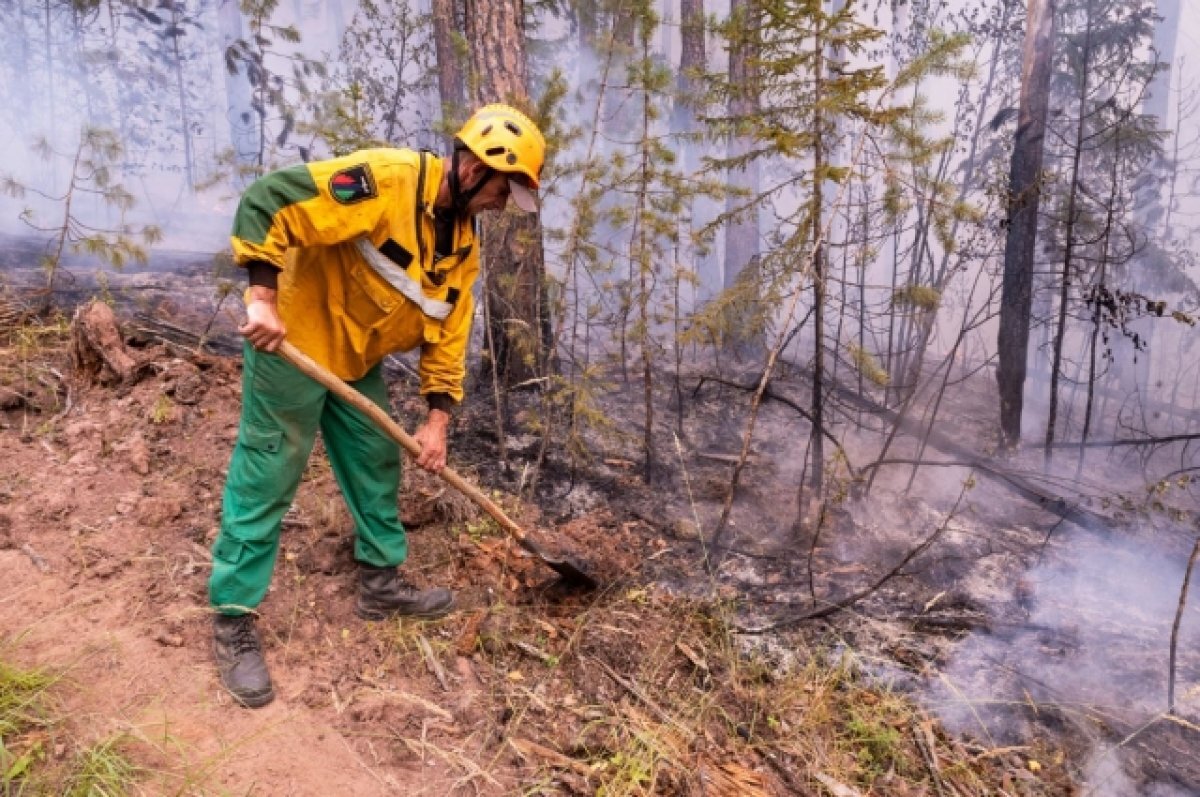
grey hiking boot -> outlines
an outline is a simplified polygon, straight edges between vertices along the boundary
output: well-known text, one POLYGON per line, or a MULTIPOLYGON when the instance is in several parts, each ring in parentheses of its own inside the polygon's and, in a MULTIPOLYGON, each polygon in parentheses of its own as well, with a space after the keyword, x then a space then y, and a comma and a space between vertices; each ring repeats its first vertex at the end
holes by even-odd
POLYGON ((454 608, 454 597, 451 591, 445 588, 436 588, 421 590, 409 583, 399 574, 396 567, 377 567, 359 562, 358 567, 358 595, 355 610, 358 616, 367 620, 382 620, 390 617, 405 616, 420 619, 433 619, 446 615, 454 608))
POLYGON ((263 707, 273 700, 274 694, 268 670, 262 652, 261 640, 255 626, 254 616, 250 614, 234 616, 217 614, 214 618, 214 654, 222 684, 241 705, 251 708, 263 707))

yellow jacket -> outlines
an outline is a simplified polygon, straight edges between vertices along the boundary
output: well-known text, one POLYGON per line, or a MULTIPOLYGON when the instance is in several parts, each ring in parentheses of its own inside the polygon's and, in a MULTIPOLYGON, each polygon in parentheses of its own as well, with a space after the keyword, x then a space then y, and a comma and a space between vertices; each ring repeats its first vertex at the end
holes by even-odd
POLYGON ((329 160, 295 166, 266 175, 246 189, 235 217, 232 244, 236 263, 242 266, 259 259, 280 268, 278 303, 289 341, 344 380, 358 380, 387 354, 421 347, 419 369, 422 394, 445 393, 460 402, 473 309, 472 287, 480 269, 472 222, 456 222, 451 257, 436 259, 433 205, 443 174, 443 161, 436 156, 404 149, 372 149, 329 160), (433 319, 374 271, 354 246, 363 235, 420 285, 425 295, 454 305, 444 321, 433 319))

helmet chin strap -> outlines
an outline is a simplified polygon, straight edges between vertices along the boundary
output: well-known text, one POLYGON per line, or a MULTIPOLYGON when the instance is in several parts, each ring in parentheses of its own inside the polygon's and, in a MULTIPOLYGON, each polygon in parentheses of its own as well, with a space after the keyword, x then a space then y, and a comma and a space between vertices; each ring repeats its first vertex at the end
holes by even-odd
POLYGON ((459 155, 462 150, 456 147, 453 151, 451 159, 451 169, 449 175, 449 183, 452 207, 456 215, 460 217, 466 217, 468 204, 482 189, 495 172, 490 168, 486 169, 484 175, 472 186, 466 189, 462 187, 459 175, 459 155))

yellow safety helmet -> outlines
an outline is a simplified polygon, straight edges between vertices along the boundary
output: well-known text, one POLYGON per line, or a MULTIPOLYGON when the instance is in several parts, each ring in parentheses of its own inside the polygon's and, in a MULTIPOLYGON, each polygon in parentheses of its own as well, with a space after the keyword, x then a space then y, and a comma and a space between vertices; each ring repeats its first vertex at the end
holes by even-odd
POLYGON ((456 145, 466 148, 490 168, 510 175, 510 193, 515 204, 523 210, 533 212, 537 210, 537 190, 540 184, 540 175, 545 157, 545 139, 535 123, 527 116, 513 107, 502 104, 489 104, 480 109, 466 121, 456 136, 456 145))

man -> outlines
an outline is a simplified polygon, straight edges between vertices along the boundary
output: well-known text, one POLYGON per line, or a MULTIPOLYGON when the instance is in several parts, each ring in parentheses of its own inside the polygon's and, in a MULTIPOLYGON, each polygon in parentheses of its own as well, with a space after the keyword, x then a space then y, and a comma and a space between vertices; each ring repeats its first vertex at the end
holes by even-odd
POLYGON ((272 353, 285 338, 382 407, 389 407, 380 365, 386 354, 420 348, 420 391, 429 405, 427 418, 414 435, 422 448, 417 465, 436 474, 446 465, 449 413, 460 399, 473 309, 472 287, 480 267, 473 220, 480 211, 502 209, 510 197, 521 210, 534 213, 545 147, 543 135, 527 117, 507 105, 486 105, 459 130, 449 159, 402 149, 377 149, 284 169, 261 178, 245 192, 234 220, 232 243, 236 262, 248 271, 241 423, 225 486, 221 528, 214 546, 209 598, 214 608, 214 651, 222 683, 240 704, 253 708, 269 704, 274 695, 253 613, 267 591, 277 552, 282 518, 294 497, 318 430, 356 527, 357 615, 369 620, 401 615, 423 618, 441 617, 454 607, 453 594, 446 588, 418 590, 397 572, 408 550, 396 503, 401 472, 399 448, 366 417, 272 353))

